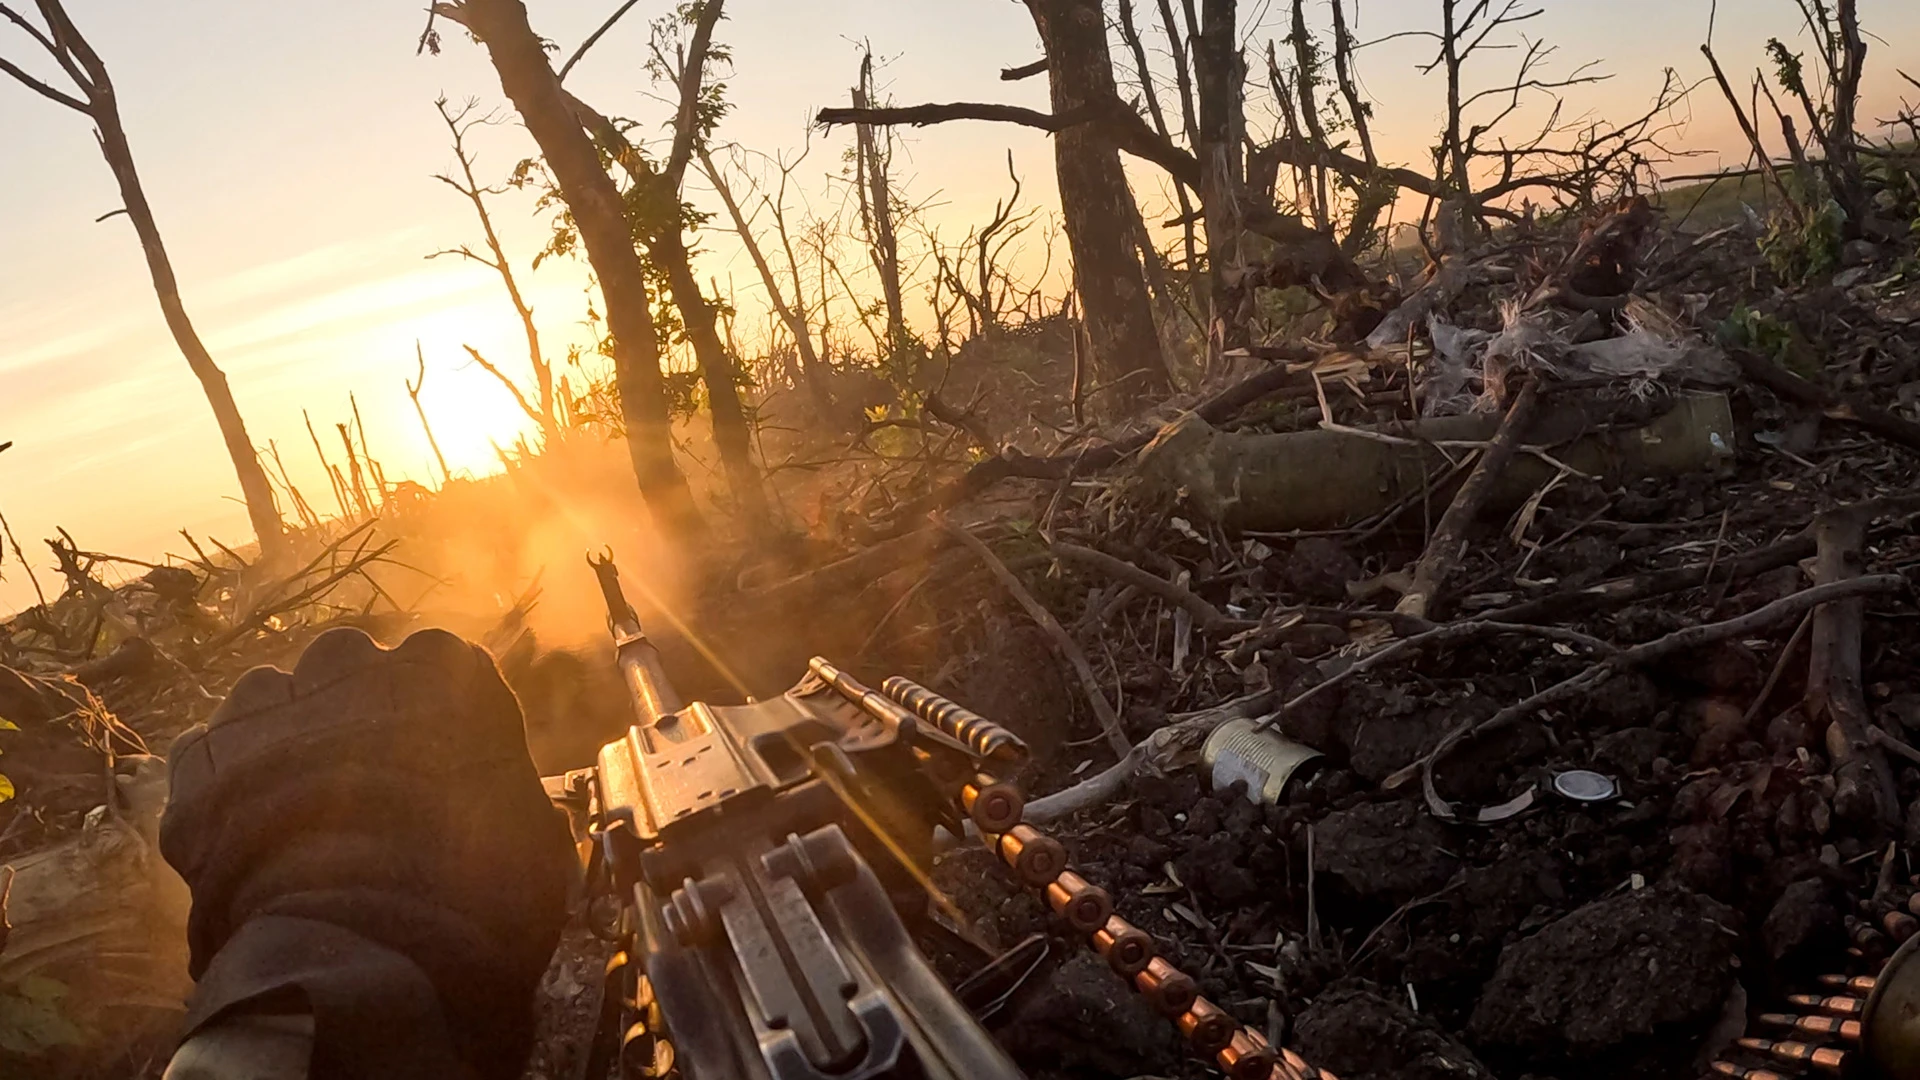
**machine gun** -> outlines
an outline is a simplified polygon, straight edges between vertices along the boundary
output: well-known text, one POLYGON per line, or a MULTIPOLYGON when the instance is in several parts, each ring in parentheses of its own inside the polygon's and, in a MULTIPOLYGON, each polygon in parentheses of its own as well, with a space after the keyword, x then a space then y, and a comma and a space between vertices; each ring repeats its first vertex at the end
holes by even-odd
POLYGON ((586 1076, 666 1077, 707 1080, 1020 1080, 1020 1071, 982 1026, 975 1012, 1002 1000, 1044 959, 1044 937, 1007 952, 953 990, 940 980, 908 931, 909 920, 926 927, 934 827, 959 837, 976 832, 1023 882, 1043 892, 1052 911, 1235 1080, 1333 1080, 1197 995, 1194 981, 1159 957, 1152 937, 1115 915, 1108 894, 1068 869, 1062 845, 1021 822, 1024 800, 1018 788, 991 775, 1023 761, 1027 747, 1009 731, 906 679, 889 677, 876 692, 824 659, 814 658, 803 681, 779 697, 731 707, 681 700, 623 591, 611 558, 592 558, 636 721, 625 737, 602 748, 595 768, 567 774, 553 794, 582 822, 589 895, 617 912, 600 931, 617 942, 586 1076))

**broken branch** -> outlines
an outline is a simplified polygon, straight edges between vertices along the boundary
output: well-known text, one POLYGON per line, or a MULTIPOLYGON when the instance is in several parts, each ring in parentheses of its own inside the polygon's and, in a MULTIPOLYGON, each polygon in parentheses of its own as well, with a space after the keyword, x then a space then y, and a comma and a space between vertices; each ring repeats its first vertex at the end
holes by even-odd
POLYGON ((1126 561, 1099 551, 1065 542, 1057 542, 1050 545, 1051 552, 1062 560, 1082 563, 1143 591, 1159 596, 1174 606, 1185 610, 1194 616, 1201 629, 1217 633, 1234 633, 1258 628, 1259 622, 1230 618, 1203 598, 1177 583, 1169 581, 1126 561))
POLYGON ((983 562, 1001 584, 1052 641, 1059 652, 1077 674, 1089 703, 1110 745, 1118 756, 1125 758, 1132 750, 1116 713, 1106 699, 1085 653, 1048 610, 1032 595, 1012 572, 985 543, 963 528, 943 519, 936 521, 945 533, 964 546, 983 562))
POLYGON ((1834 600, 1898 592, 1908 587, 1904 578, 1896 574, 1857 577, 1819 584, 1731 619, 1683 628, 1649 642, 1618 651, 1580 673, 1551 686, 1480 721, 1466 721, 1449 731, 1431 752, 1389 777, 1382 786, 1394 790, 1419 775, 1430 807, 1438 817, 1454 818, 1452 806, 1438 795, 1432 776, 1435 764, 1463 740, 1507 727, 1539 710, 1587 694, 1620 671, 1704 645, 1750 634, 1834 600))
POLYGON ((1411 587, 1396 606, 1396 612, 1425 618, 1438 608, 1441 591, 1465 550, 1467 534, 1493 490, 1493 482, 1509 464, 1521 436, 1531 423, 1537 399, 1538 380, 1530 377, 1525 380, 1494 437, 1446 510, 1415 568, 1411 587))

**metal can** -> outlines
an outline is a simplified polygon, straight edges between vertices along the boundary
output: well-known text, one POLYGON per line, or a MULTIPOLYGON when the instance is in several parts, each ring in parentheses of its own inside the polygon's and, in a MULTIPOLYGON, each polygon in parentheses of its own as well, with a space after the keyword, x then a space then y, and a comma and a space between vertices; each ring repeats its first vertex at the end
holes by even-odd
POLYGON ((1247 800, 1257 803, 1273 804, 1278 802, 1289 782, 1302 766, 1323 756, 1319 751, 1286 738, 1273 729, 1258 729, 1259 720, 1243 718, 1224 722, 1211 733, 1202 748, 1202 761, 1211 771, 1211 786, 1217 791, 1225 790, 1236 780, 1245 780, 1247 800))

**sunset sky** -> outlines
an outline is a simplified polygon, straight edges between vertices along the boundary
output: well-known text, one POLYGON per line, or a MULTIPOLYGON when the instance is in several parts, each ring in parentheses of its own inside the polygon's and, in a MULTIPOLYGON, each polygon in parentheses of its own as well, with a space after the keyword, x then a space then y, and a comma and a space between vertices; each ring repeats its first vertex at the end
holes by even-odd
MULTIPOLYGON (((404 390, 420 339, 429 370, 424 401, 455 470, 488 471, 490 438, 509 444, 525 425, 506 393, 461 352, 468 342, 517 373, 526 366, 516 321, 491 270, 425 254, 479 239, 469 209, 431 175, 452 165, 434 97, 504 104, 482 49, 448 26, 441 56, 415 56, 421 6, 360 0, 298 5, 236 0, 68 0, 69 11, 110 67, 137 162, 199 331, 227 375, 257 445, 274 441, 311 503, 330 505, 300 414, 326 426, 348 417, 351 390, 390 478, 431 479, 430 458, 404 390)), ((235 480, 202 393, 164 329, 135 237, 123 217, 94 221, 120 204, 85 118, 0 79, 0 443, 0 507, 32 554, 59 524, 87 546, 150 558, 181 548, 180 527, 238 544, 249 538, 235 480)), ((882 86, 896 101, 981 100, 1045 107, 1044 79, 1003 84, 996 72, 1040 55, 1029 15, 1012 0, 733 0, 718 33, 735 51, 722 138, 765 153, 798 151, 815 108, 844 102, 864 40, 884 59, 882 86)), ((1542 1, 1548 12, 1528 28, 1558 45, 1557 71, 1597 59, 1614 78, 1575 97, 1578 108, 1620 113, 1644 107, 1670 65, 1691 82, 1703 76, 1707 0, 1542 1)), ((960 124, 908 133, 898 179, 957 233, 984 217, 1005 189, 1005 151, 1011 147, 1030 195, 1051 202, 1050 148, 1041 133, 984 124, 960 124)), ((1439 84, 1414 72, 1427 46, 1400 40, 1362 53, 1383 153, 1418 168, 1438 117, 1439 84)), ((644 2, 569 76, 568 87, 604 111, 644 120, 652 138, 667 115, 643 71, 647 23, 669 4, 644 2)), ((554 260, 533 274, 525 265, 546 232, 525 196, 502 197, 495 213, 556 360, 581 333, 586 277, 580 264, 554 260)), ((1896 66, 1920 74, 1920 7, 1907 0, 1862 0, 1863 19, 1875 35, 1864 117, 1886 116, 1897 96, 1896 66)), ((1792 0, 1734 0, 1721 6, 1716 48, 1732 70, 1750 72, 1770 34, 1804 46, 1792 0)), ((534 26, 568 53, 615 5, 614 0, 528 0, 534 26)), ((726 234, 704 233, 702 275, 734 286, 748 326, 761 302, 755 271, 726 234)), ((1695 96, 1681 144, 1742 158, 1723 104, 1710 89, 1695 96)), ((1435 0, 1360 0, 1362 38, 1432 24, 1435 0)), ((817 204, 830 202, 848 132, 821 134, 798 178, 817 204)), ((524 131, 509 123, 476 136, 482 176, 497 177, 534 149, 524 131)), ((1252 50, 1281 34, 1279 5, 1241 0, 1252 50)), ((10 553, 0 564, 0 612, 32 597, 10 553)), ((22 35, 0 31, 0 54, 55 74, 22 35)), ((1138 171, 1143 199, 1159 199, 1159 178, 1138 171)), ((1675 169, 1702 172, 1722 162, 1710 153, 1675 169)), ((719 209, 697 179, 690 197, 719 209)))

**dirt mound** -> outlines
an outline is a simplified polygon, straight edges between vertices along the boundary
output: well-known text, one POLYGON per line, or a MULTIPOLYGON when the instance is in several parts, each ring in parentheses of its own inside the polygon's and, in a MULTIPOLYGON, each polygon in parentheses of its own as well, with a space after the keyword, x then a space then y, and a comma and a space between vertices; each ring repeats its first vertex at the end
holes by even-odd
POLYGON ((1722 1013, 1734 981, 1741 927, 1737 913, 1712 900, 1678 889, 1646 889, 1587 904, 1504 949, 1467 1026, 1476 1044, 1498 1060, 1557 1069, 1564 1075, 1642 1075, 1642 1069, 1671 1068, 1692 1057, 1697 1040, 1722 1013))

